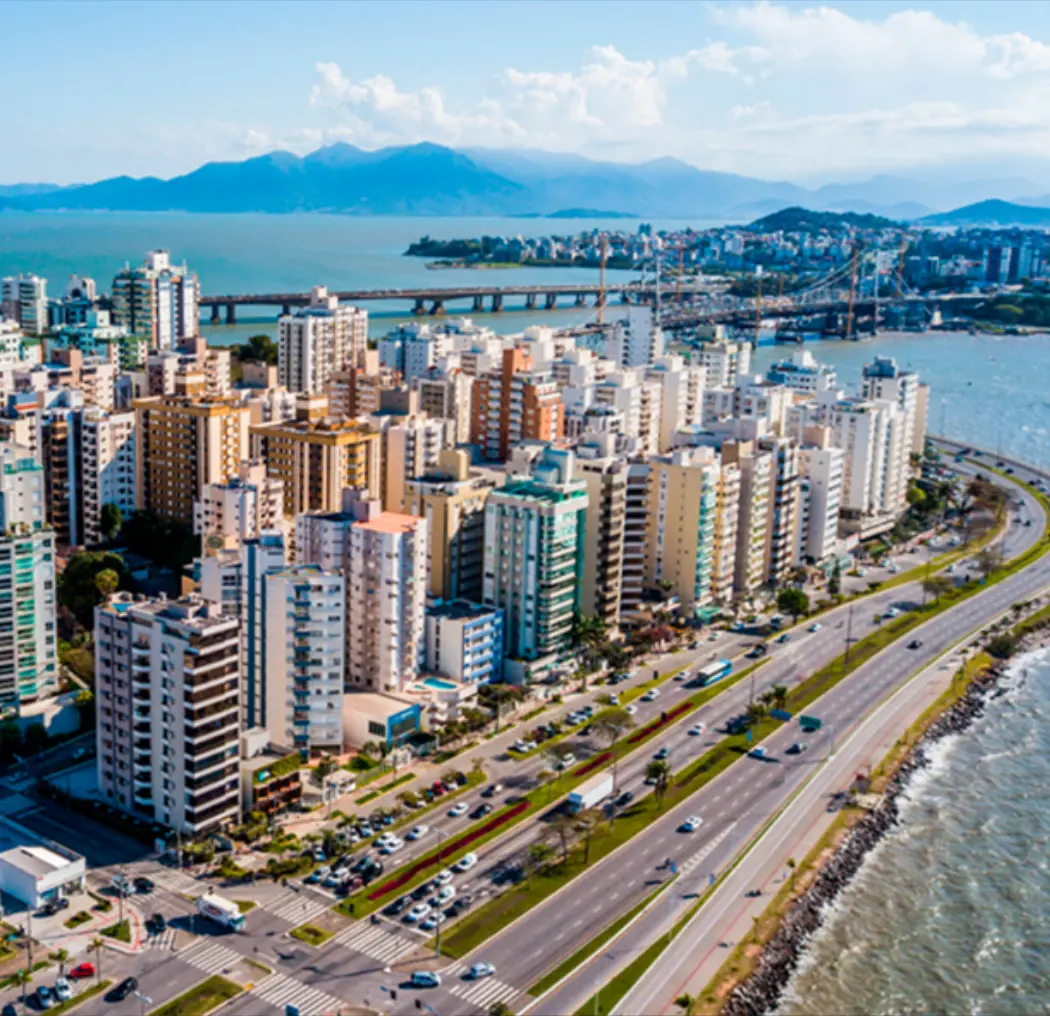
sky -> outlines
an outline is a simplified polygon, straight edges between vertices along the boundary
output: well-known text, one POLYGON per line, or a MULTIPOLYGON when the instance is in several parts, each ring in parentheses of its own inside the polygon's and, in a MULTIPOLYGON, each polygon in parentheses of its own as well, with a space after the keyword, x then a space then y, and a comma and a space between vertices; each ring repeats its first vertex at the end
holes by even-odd
POLYGON ((453 0, 265 3, 6 0, 0 3, 0 91, 6 98, 0 161, 0 182, 76 182, 122 174, 172 177, 212 160, 238 160, 280 148, 301 154, 339 140, 367 148, 430 141, 457 147, 532 148, 633 163, 669 155, 706 169, 809 184, 864 179, 876 174, 1032 177, 1050 183, 1050 5, 1037 0, 981 2, 773 2, 453 0))

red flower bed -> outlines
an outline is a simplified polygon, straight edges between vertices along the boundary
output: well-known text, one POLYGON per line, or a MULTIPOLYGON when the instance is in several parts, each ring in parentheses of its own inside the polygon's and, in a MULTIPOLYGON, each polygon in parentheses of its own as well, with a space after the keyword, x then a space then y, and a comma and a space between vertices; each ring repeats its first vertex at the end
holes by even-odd
POLYGON ((612 752, 607 751, 593 758, 572 773, 574 777, 582 777, 588 774, 595 769, 612 760, 612 752))
POLYGON ((673 710, 666 713, 664 717, 651 723, 633 734, 628 739, 628 743, 634 744, 643 739, 648 737, 692 708, 692 703, 684 702, 673 710))
POLYGON ((373 901, 378 900, 402 887, 416 876, 429 868, 444 864, 444 858, 469 845, 489 832, 498 828, 531 807, 531 801, 523 800, 484 824, 466 833, 442 849, 439 854, 433 854, 421 858, 406 868, 395 878, 377 888, 368 894, 368 899, 373 901))

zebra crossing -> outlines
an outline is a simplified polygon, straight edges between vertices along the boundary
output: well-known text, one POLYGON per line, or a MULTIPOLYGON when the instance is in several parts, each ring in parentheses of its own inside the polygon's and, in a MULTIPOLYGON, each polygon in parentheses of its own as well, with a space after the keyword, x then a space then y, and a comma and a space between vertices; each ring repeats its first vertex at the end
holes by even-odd
POLYGON ((261 905, 274 916, 297 925, 308 921, 331 907, 331 901, 300 893, 289 893, 287 896, 274 901, 267 901, 261 905))
POLYGON ((474 1006, 486 1010, 499 1003, 510 1006, 513 1001, 524 994, 521 990, 494 977, 489 977, 478 980, 462 980, 469 967, 467 963, 456 963, 441 972, 444 979, 448 982, 455 978, 459 981, 449 989, 451 994, 474 1006))
POLYGON ((158 935, 151 936, 147 941, 147 948, 154 950, 170 950, 174 948, 176 936, 176 929, 168 926, 163 932, 158 935))
POLYGON ((327 1013, 335 1013, 342 1007, 342 1000, 318 989, 312 988, 284 974, 274 973, 265 978, 251 989, 252 994, 280 1010, 292 1003, 299 1011, 302 1016, 322 1016, 327 1013))
POLYGON ((682 875, 687 874, 696 868, 732 831, 737 822, 733 822, 723 830, 703 847, 680 865, 679 869, 682 875))
POLYGON ((224 969, 229 968, 245 958, 241 954, 222 944, 202 942, 180 954, 180 958, 208 974, 214 974, 224 969))
POLYGON ((157 884, 173 892, 189 894, 196 896, 201 894, 204 890, 199 882, 192 876, 181 870, 164 868, 150 874, 150 878, 157 884))
POLYGON ((349 949, 366 955, 376 960, 386 963, 394 963, 401 957, 412 951, 419 943, 411 934, 392 931, 382 924, 374 925, 356 922, 336 934, 333 941, 349 949))

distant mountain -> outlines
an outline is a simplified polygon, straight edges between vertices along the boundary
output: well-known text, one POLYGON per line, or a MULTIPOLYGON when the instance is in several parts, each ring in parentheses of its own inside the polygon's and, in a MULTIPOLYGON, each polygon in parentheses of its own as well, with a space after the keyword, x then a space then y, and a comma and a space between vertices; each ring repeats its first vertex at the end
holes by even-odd
POLYGON ((1050 226, 1050 207, 1035 207, 1018 204, 998 199, 991 199, 972 204, 947 212, 927 216, 920 220, 922 225, 937 226, 985 226, 989 227, 1008 226, 1043 227, 1050 226))
POLYGON ((600 210, 588 208, 569 208, 547 213, 545 217, 551 219, 635 219, 642 217, 635 213, 618 211, 600 210))
POLYGON ((812 210, 796 206, 785 208, 763 217, 749 224, 748 228, 758 232, 816 232, 823 229, 838 230, 845 226, 854 226, 861 229, 880 229, 900 225, 892 220, 877 215, 850 212, 842 213, 812 210))
POLYGON ((0 184, 0 197, 19 196, 47 193, 53 191, 61 189, 59 185, 51 183, 18 183, 6 185, 0 184))

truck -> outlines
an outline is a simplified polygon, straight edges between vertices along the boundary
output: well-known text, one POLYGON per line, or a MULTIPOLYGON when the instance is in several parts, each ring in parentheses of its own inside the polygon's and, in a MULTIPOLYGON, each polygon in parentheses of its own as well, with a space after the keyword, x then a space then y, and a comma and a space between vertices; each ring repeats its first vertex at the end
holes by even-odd
POLYGON ((822 726, 822 720, 816 717, 804 715, 799 717, 799 723, 801 728, 804 732, 811 733, 820 730, 822 726))
POLYGON ((237 904, 214 893, 209 892, 197 898, 197 908, 200 915, 236 932, 242 931, 245 924, 245 918, 237 904))
POLYGON ((574 814, 596 806, 612 795, 614 786, 612 773, 601 773, 588 780, 570 794, 568 800, 569 810, 574 814))

